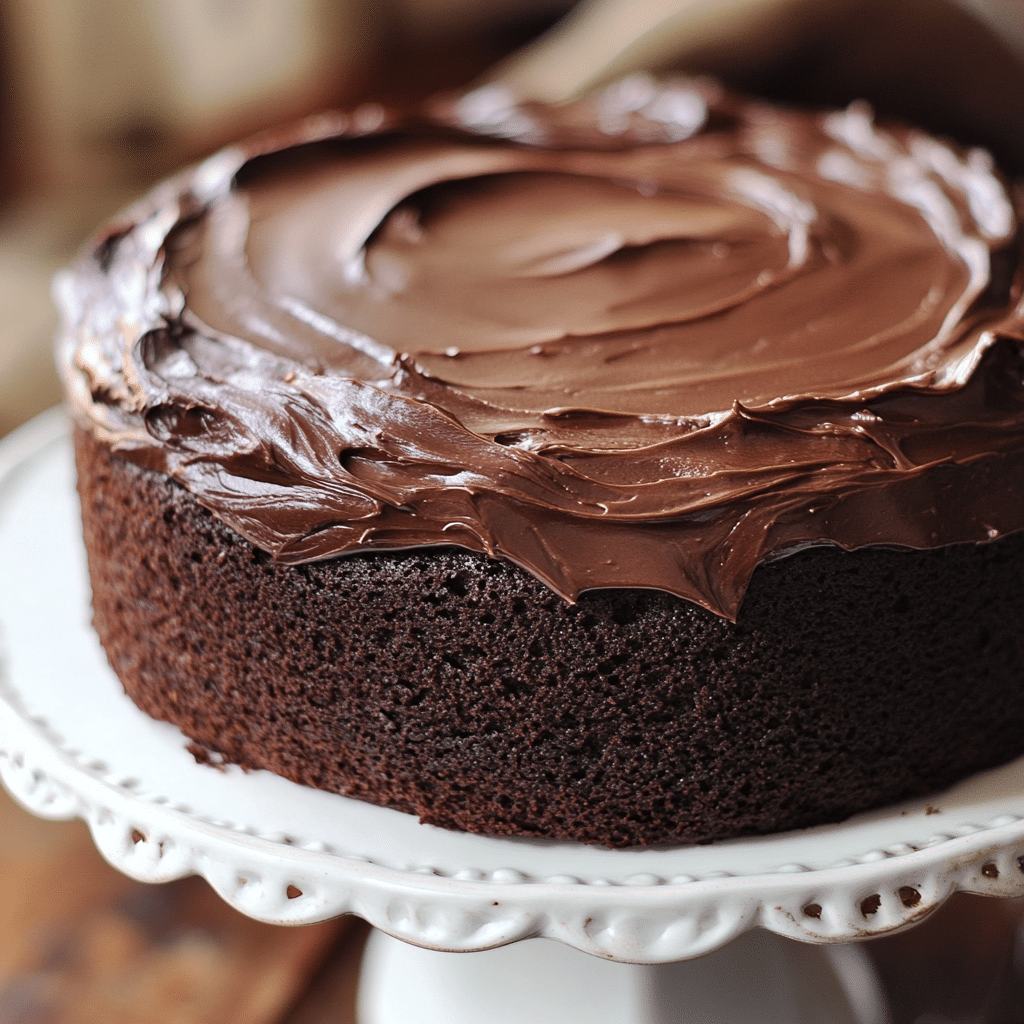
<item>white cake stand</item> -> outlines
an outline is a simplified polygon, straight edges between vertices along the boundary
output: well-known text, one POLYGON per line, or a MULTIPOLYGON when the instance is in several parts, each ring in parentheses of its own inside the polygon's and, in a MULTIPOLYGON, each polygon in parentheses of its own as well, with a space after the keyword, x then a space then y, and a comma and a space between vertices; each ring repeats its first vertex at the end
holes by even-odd
POLYGON ((125 874, 152 883, 200 873, 233 907, 261 921, 297 925, 355 912, 376 927, 364 965, 360 1013, 371 1024, 481 1021, 773 1022, 882 1024, 886 1016, 869 963, 849 940, 890 932, 918 921, 956 890, 1008 897, 1024 894, 1024 760, 979 775, 939 795, 850 819, 841 825, 703 846, 612 851, 573 843, 490 839, 424 826, 412 817, 293 784, 270 774, 197 765, 178 730, 144 716, 123 694, 92 632, 66 421, 54 410, 0 442, 0 779, 28 810, 49 818, 84 818, 102 855, 125 874), (528 937, 557 941, 511 944, 528 937))

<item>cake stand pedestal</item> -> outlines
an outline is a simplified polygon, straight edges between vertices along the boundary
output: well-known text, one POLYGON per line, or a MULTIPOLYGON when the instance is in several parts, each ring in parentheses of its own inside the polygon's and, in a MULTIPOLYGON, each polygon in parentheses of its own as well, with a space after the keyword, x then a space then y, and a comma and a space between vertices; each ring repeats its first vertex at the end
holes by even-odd
POLYGON ((360 989, 360 1021, 366 1024, 482 1024, 734 1024, 881 1024, 888 1021, 884 998, 870 962, 860 948, 850 945, 808 946, 763 930, 747 931, 723 948, 691 960, 668 964, 629 964, 606 962, 551 940, 538 939, 467 955, 418 948, 379 931, 372 932, 364 955, 360 989))
POLYGON ((421 825, 414 817, 298 786, 271 774, 198 765, 177 729, 147 718, 124 696, 92 632, 66 422, 50 412, 0 443, 0 779, 28 810, 48 818, 84 818, 100 851, 116 868, 141 881, 159 882, 199 873, 236 909, 262 921, 297 925, 355 912, 379 929, 368 947, 360 999, 366 1024, 488 1021, 761 1022, 880 1022, 886 1017, 868 961, 850 941, 908 927, 958 890, 1008 897, 1024 893, 1024 760, 978 775, 934 797, 855 817, 840 825, 697 847, 611 850, 561 842, 489 839, 421 825))

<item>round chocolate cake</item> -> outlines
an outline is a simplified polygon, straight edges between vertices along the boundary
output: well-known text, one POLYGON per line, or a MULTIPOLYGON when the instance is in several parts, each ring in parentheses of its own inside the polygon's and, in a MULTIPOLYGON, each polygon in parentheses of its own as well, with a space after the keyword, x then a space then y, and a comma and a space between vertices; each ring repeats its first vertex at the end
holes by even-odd
POLYGON ((546 109, 484 90, 398 117, 370 105, 231 148, 164 184, 105 231, 58 285, 66 321, 59 354, 72 406, 96 628, 125 690, 146 712, 180 726, 196 751, 409 812, 447 828, 623 845, 699 841, 817 824, 934 789, 1024 752, 1024 252, 1014 195, 981 151, 965 152, 907 127, 878 127, 862 106, 815 115, 725 95, 712 84, 629 79, 580 102, 546 109))

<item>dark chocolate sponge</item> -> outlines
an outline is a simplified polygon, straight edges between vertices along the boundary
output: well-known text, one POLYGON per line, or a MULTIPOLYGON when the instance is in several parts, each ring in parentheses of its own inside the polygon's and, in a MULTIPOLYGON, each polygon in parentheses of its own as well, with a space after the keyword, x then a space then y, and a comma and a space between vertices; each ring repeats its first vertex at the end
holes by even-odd
POLYGON ((113 667, 136 704, 231 761, 410 813, 437 825, 494 835, 542 836, 619 846, 709 840, 820 824, 938 788, 1024 752, 1024 533, 984 545, 961 545, 926 551, 814 548, 758 568, 736 625, 661 591, 592 591, 571 607, 517 566, 454 549, 354 556, 296 567, 281 567, 222 524, 170 479, 125 462, 81 430, 76 445, 96 626, 113 667))

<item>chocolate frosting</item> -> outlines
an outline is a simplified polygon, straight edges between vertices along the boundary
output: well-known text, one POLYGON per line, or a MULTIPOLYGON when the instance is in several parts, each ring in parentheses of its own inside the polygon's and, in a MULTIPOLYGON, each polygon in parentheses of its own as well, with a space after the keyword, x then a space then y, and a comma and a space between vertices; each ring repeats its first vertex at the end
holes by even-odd
POLYGON ((786 110, 724 94, 712 84, 640 78, 564 107, 519 106, 491 88, 399 117, 373 106, 319 118, 223 152, 161 186, 105 232, 57 286, 66 317, 60 357, 76 417, 127 459, 170 474, 234 529, 285 564, 373 550, 454 544, 516 561, 570 600, 591 587, 657 587, 734 618, 756 564, 808 544, 931 546, 992 539, 1024 527, 1024 244, 1012 196, 982 151, 963 152, 912 129, 877 127, 863 105, 823 115, 786 110))

